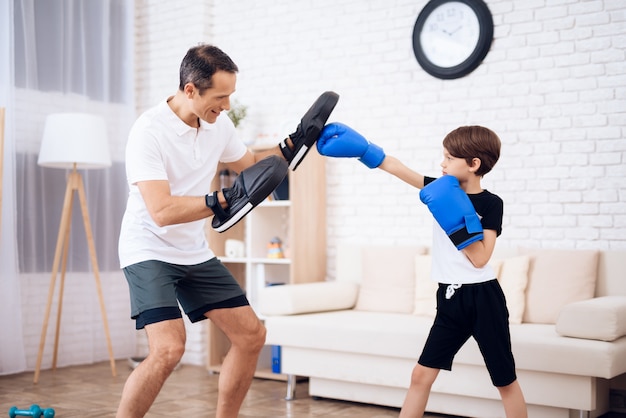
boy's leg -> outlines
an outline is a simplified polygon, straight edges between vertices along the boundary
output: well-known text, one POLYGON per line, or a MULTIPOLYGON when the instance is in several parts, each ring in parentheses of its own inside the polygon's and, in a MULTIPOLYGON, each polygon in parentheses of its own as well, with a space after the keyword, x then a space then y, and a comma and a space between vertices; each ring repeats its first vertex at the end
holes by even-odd
POLYGON ((237 308, 215 309, 205 314, 217 327, 223 331, 231 342, 231 346, 222 364, 218 386, 218 401, 216 418, 234 418, 238 416, 239 410, 248 390, 254 375, 259 354, 265 342, 266 329, 250 306, 242 306, 237 308))
POLYGON ((406 395, 399 417, 402 418, 422 417, 424 413, 432 385, 439 373, 439 369, 431 368, 423 366, 418 363, 414 368, 412 373, 410 386, 406 395))
POLYGON ((417 417, 421 418, 425 410, 432 385, 441 369, 451 370, 452 362, 454 357, 462 345, 466 342, 470 335, 467 324, 467 316, 463 313, 461 297, 462 292, 450 299, 445 299, 447 284, 440 284, 437 293, 437 314, 422 352, 418 361, 412 372, 411 381, 400 415, 401 418, 417 417))
POLYGON ((505 413, 507 418, 527 418, 527 409, 524 397, 520 386, 517 380, 516 380, 508 386, 498 387, 505 411, 505 413))
POLYGON ((512 352, 508 316, 504 294, 496 279, 476 287, 476 307, 477 323, 474 337, 482 353, 493 384, 499 390, 507 418, 527 418, 527 410, 523 394, 515 373, 515 363, 512 352))
POLYGON ((179 362, 184 352, 186 338, 184 324, 182 319, 173 319, 151 324, 145 326, 149 345, 149 354, 130 375, 125 384, 117 414, 117 418, 139 418, 144 416, 150 408, 166 380, 179 362))

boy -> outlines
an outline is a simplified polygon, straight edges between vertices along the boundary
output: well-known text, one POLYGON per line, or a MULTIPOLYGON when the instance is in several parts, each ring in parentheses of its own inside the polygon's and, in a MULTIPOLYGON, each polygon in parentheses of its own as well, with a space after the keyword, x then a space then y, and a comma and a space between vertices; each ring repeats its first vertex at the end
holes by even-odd
POLYGON ((420 189, 420 199, 426 204, 436 220, 433 231, 432 262, 432 279, 440 283, 437 293, 437 314, 421 355, 412 373, 410 385, 400 413, 401 418, 423 416, 432 385, 441 369, 451 370, 453 358, 470 336, 475 338, 482 353, 493 384, 499 390, 507 418, 527 417, 525 401, 516 377, 514 359, 512 354, 505 297, 492 268, 487 264, 494 250, 496 238, 502 231, 503 203, 500 198, 481 187, 481 178, 491 170, 499 158, 501 144, 497 135, 489 129, 479 126, 463 126, 449 133, 443 140, 442 178, 437 179, 425 176, 410 169, 396 158, 385 155, 384 151, 347 126, 334 122, 325 127, 317 143, 319 154, 335 157, 357 157, 370 168, 379 168, 420 189))

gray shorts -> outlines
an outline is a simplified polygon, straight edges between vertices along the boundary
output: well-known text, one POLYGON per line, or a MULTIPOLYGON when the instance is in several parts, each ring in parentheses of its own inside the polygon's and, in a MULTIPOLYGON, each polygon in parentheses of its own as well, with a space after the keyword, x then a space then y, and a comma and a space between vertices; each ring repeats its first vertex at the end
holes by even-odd
POLYGON ((136 328, 140 329, 149 324, 171 319, 181 318, 179 304, 192 322, 196 322, 206 319, 205 313, 214 309, 228 308, 249 305, 244 291, 226 267, 216 257, 205 262, 194 265, 178 265, 155 260, 146 261, 127 266, 123 270, 129 286, 131 306, 131 317, 136 320, 136 328))

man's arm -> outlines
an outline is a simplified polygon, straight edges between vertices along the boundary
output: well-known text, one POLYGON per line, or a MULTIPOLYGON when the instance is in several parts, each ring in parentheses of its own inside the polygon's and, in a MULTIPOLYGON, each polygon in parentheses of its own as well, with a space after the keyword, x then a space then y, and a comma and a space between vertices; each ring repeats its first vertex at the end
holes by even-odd
MULTIPOLYGON (((174 224, 190 222, 206 218, 213 214, 211 210, 205 205, 205 196, 172 196, 168 181, 164 180, 139 181, 137 185, 151 217, 158 226, 165 226, 174 224)), ((223 196, 220 191, 220 202, 224 201, 223 196)))
POLYGON ((282 158, 284 158, 278 144, 266 150, 256 151, 253 152, 248 149, 241 159, 236 161, 227 163, 225 164, 228 168, 236 173, 240 173, 244 170, 250 167, 256 163, 262 160, 271 155, 276 155, 282 158))

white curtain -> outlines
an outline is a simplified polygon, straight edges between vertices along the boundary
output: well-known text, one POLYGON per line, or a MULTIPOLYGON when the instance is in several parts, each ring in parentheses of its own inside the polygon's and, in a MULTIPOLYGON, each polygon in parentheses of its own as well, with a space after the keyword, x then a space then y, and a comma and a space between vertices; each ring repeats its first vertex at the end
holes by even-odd
POLYGON ((0 329, 0 373, 24 370, 26 363, 23 346, 23 336, 21 324, 21 303, 16 254, 15 215, 14 159, 13 110, 10 106, 12 99, 12 77, 13 71, 12 64, 12 8, 9 0, 5 0, 0 3, 0 58, 0 103, 0 107, 5 108, 6 116, 4 131, 4 140, 0 144, 3 148, 1 201, 0 212, 1 221, 0 226, 0 263, 2 267, 0 271, 0 315, 2 322, 0 329))
MULTIPOLYGON (((117 284, 105 286, 105 298, 115 306, 116 295, 108 295, 106 289, 116 288, 120 273, 117 255, 117 241, 127 193, 123 159, 127 133, 135 118, 133 99, 133 2, 124 0, 0 0, 0 43, 0 106, 7 107, 7 127, 5 131, 5 146, 2 218, 0 309, 0 374, 7 374, 31 368, 37 350, 59 225, 67 174, 65 170, 38 167, 37 161, 44 121, 48 114, 60 112, 85 112, 105 117, 113 164, 110 169, 82 171, 100 271, 104 282, 110 275, 117 284)), ((94 282, 80 209, 75 197, 67 268, 68 278, 79 283, 94 282)), ((96 301, 93 315, 80 307, 70 322, 91 324, 92 328, 102 328, 95 295, 86 297, 88 301, 96 301)), ((99 341, 85 344, 101 347, 89 359, 99 359, 107 356, 101 333, 87 331, 82 327, 79 341, 94 339, 99 341)), ((61 352, 61 363, 72 364, 77 356, 67 349, 61 352)), ((79 302, 75 296, 64 299, 63 313, 66 317, 66 304, 79 302)), ((86 351, 84 343, 76 352, 86 351)), ((113 325, 111 335, 118 335, 113 325)), ((127 294, 121 297, 127 303, 127 294)))

